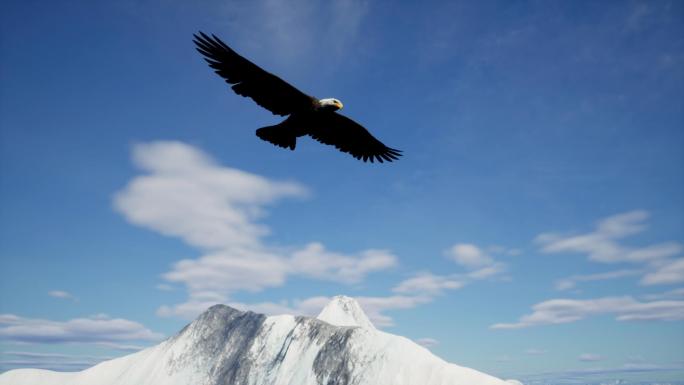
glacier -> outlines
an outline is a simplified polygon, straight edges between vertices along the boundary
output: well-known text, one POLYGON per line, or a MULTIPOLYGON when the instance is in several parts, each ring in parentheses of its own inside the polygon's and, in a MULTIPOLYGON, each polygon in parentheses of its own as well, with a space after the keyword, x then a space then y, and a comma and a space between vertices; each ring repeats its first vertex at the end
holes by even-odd
POLYGON ((225 305, 212 306, 174 336, 157 345, 129 355, 103 362, 80 372, 58 372, 36 369, 16 369, 0 374, 0 385, 218 385, 501 385, 517 384, 513 380, 505 381, 478 371, 446 362, 411 340, 376 329, 355 300, 349 297, 337 296, 327 305, 316 318, 290 315, 269 316, 235 309, 225 305))

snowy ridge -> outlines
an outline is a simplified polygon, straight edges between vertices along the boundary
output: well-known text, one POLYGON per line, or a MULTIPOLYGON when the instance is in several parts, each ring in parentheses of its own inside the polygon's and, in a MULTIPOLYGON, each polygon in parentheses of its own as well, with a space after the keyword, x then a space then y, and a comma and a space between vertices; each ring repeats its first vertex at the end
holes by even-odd
POLYGON ((376 385, 511 385, 504 381, 474 370, 447 363, 409 339, 382 332, 374 328, 355 300, 347 297, 337 297, 315 318, 286 315, 269 317, 251 312, 243 312, 224 305, 212 306, 175 336, 155 346, 130 355, 104 362, 80 372, 64 373, 33 369, 21 369, 9 371, 0 375, 0 385, 156 385, 376 385))

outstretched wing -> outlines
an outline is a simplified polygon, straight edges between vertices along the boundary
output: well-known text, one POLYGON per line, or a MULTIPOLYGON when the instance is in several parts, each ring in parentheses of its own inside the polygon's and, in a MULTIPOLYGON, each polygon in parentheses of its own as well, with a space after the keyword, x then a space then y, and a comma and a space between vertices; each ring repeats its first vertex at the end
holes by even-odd
POLYGON ((210 67, 214 69, 217 74, 225 79, 227 83, 232 84, 232 89, 239 95, 252 98, 258 105, 269 110, 274 114, 285 116, 297 111, 301 111, 313 108, 314 98, 305 94, 278 77, 264 70, 235 52, 217 37, 213 34, 211 38, 200 31, 199 35, 194 35, 194 42, 198 51, 204 56, 210 67))
POLYGON ((341 151, 350 154, 357 159, 363 160, 365 162, 369 160, 372 162, 377 159, 380 162, 397 160, 402 155, 401 151, 386 146, 370 134, 363 126, 344 116, 333 112, 329 113, 321 114, 320 118, 316 120, 316 127, 311 129, 309 135, 316 140, 322 143, 334 146, 341 151))

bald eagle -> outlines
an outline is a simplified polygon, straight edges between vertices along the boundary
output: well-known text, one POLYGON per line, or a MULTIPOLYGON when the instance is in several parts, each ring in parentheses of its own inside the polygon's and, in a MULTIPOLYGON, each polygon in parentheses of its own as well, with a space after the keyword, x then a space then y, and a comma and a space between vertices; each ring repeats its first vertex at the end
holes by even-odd
POLYGON ((377 160, 380 162, 397 160, 401 155, 401 151, 386 146, 370 134, 363 126, 336 112, 344 106, 335 98, 320 99, 307 95, 278 77, 264 70, 238 54, 213 34, 211 38, 200 31, 199 36, 195 34, 194 41, 196 48, 205 58, 211 68, 228 83, 236 94, 251 98, 260 106, 270 111, 275 115, 288 116, 284 121, 276 125, 259 128, 255 133, 258 137, 275 145, 294 150, 296 145, 296 138, 307 135, 322 143, 334 146, 339 150, 365 162, 377 160))

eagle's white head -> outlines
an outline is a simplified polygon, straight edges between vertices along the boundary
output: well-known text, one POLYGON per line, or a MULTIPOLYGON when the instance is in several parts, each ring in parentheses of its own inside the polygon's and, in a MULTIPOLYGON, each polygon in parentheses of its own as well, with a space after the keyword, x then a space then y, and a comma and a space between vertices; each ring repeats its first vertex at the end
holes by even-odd
POLYGON ((343 108, 343 104, 338 100, 334 98, 325 98, 327 99, 322 99, 319 101, 320 105, 320 108, 327 110, 335 111, 339 110, 343 108))

